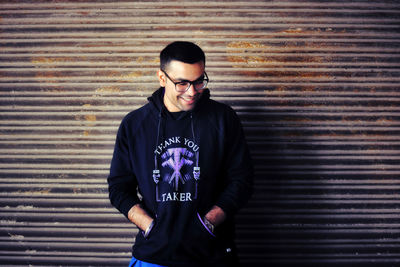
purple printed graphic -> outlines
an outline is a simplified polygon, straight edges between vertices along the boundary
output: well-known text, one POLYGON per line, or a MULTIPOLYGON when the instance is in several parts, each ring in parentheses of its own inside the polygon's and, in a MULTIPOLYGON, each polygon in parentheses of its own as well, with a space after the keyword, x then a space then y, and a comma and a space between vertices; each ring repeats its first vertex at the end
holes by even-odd
POLYGON ((166 175, 163 180, 174 186, 175 190, 178 191, 179 180, 183 185, 187 181, 191 179, 191 175, 185 174, 184 177, 181 173, 182 167, 186 165, 190 166, 193 165, 193 161, 189 159, 192 158, 194 154, 185 148, 169 148, 162 156, 163 161, 162 166, 164 167, 169 166, 173 171, 172 175, 166 175))

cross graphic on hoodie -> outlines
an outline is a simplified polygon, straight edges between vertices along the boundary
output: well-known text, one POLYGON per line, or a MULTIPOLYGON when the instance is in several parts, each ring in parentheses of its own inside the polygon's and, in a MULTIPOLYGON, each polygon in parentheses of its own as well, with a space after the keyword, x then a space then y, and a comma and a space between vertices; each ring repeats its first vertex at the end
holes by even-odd
POLYGON ((176 191, 178 191, 178 186, 180 180, 184 184, 192 177, 188 174, 182 175, 181 170, 184 165, 192 165, 193 161, 188 158, 192 158, 194 154, 185 148, 169 148, 162 156, 163 160, 162 167, 169 166, 173 171, 172 175, 166 175, 163 179, 170 184, 174 185, 176 191))

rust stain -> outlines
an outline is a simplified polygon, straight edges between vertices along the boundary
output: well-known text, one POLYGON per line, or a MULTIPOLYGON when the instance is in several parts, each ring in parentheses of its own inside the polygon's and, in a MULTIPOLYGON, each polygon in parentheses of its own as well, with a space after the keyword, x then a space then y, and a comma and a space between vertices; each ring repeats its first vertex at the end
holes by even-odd
POLYGON ((241 41, 237 41, 235 42, 230 42, 227 46, 227 48, 236 48, 234 49, 241 48, 239 49, 248 48, 272 48, 262 44, 258 42, 249 42, 241 41))
POLYGON ((175 12, 177 17, 187 17, 188 16, 188 12, 182 11, 178 11, 176 12, 175 12))
MULTIPOLYGON (((119 63, 131 63, 132 61, 132 59, 131 58, 123 57, 116 57, 118 58, 113 58, 113 60, 117 61, 119 63)), ((110 58, 103 58, 105 59, 100 59, 106 62, 110 60, 110 58)), ((122 67, 123 67, 127 66, 124 64, 119 65, 122 67)))
POLYGON ((136 60, 137 63, 143 63, 144 62, 144 58, 141 56, 139 56, 136 60))
POLYGON ((241 71, 240 73, 247 76, 254 77, 271 77, 287 79, 308 79, 312 78, 317 79, 331 79, 333 76, 328 73, 322 72, 309 72, 303 71, 305 72, 295 71, 272 71, 256 72, 249 70, 245 71, 241 71))
MULTIPOLYGON (((77 47, 87 48, 91 48, 104 47, 105 43, 104 45, 104 41, 103 43, 93 43, 87 42, 89 43, 85 43, 77 45, 77 47)), ((117 44, 113 44, 114 46, 118 46, 117 44)), ((113 52, 109 52, 110 55, 113 52)))
POLYGON ((235 63, 232 67, 241 67, 241 65, 237 65, 237 63, 244 63, 249 64, 256 65, 262 63, 268 63, 272 60, 268 60, 266 56, 257 56, 251 55, 247 56, 242 54, 245 53, 249 52, 245 49, 254 48, 263 49, 267 49, 267 46, 257 42, 249 42, 240 41, 236 42, 232 42, 228 43, 227 47, 228 59, 230 62, 235 63), (237 55, 237 54, 241 54, 241 55, 237 55))
POLYGON ((45 79, 43 80, 49 82, 49 79, 60 78, 65 77, 60 74, 61 73, 57 73, 55 72, 52 71, 48 72, 37 72, 35 76, 38 79, 45 79))
POLYGON ((84 116, 86 120, 87 121, 92 122, 96 122, 97 120, 96 115, 92 114, 88 115, 86 115, 84 116))
POLYGON ((84 15, 84 16, 88 16, 90 13, 91 12, 83 11, 79 11, 81 12, 77 12, 77 14, 84 15))
POLYGON ((93 96, 100 96, 110 94, 120 93, 121 91, 121 89, 117 86, 104 86, 99 88, 94 92, 97 93, 93 96))
POLYGON ((114 78, 121 82, 124 82, 129 81, 129 82, 133 81, 138 78, 143 76, 144 75, 142 71, 135 71, 126 73, 122 73, 117 71, 111 71, 107 73, 104 73, 104 76, 106 76, 110 78, 114 78))
POLYGON ((160 64, 160 59, 157 57, 152 60, 149 62, 156 64, 160 64))
POLYGON ((392 119, 384 118, 380 118, 376 120, 377 123, 382 124, 389 124, 393 123, 393 120, 392 119))
POLYGON ((119 78, 124 79, 134 79, 140 77, 144 76, 142 75, 144 74, 140 71, 137 71, 133 72, 129 72, 131 73, 121 75, 119 78))
POLYGON ((268 76, 268 73, 264 71, 254 71, 250 69, 242 71, 240 71, 240 75, 241 74, 247 77, 262 78, 264 78, 268 76))
POLYGON ((39 83, 46 84, 50 84, 54 87, 52 88, 61 88, 60 84, 58 80, 58 79, 62 78, 66 78, 60 73, 58 73, 54 71, 50 71, 46 72, 38 71, 40 72, 36 72, 34 77, 39 83))
POLYGON ((62 78, 66 78, 63 74, 62 72, 58 72, 54 70, 42 70, 42 67, 47 67, 56 68, 58 63, 67 62, 73 62, 74 60, 70 57, 33 57, 29 60, 34 66, 34 67, 38 69, 35 73, 35 78, 41 83, 46 84, 50 83, 56 87, 58 87, 59 83, 56 79, 62 78))
POLYGON ((304 86, 300 88, 303 90, 301 91, 306 92, 315 92, 319 90, 316 86, 304 86))
POLYGON ((74 60, 70 57, 33 57, 35 58, 31 58, 31 63, 36 64, 34 65, 43 64, 54 64, 62 62, 73 62, 74 60))
POLYGON ((307 78, 330 78, 334 77, 330 74, 321 72, 302 72, 297 75, 293 75, 293 77, 307 78))
MULTIPOLYGON (((77 114, 79 115, 75 115, 75 120, 82 122, 82 126, 88 126, 92 127, 96 125, 95 123, 97 120, 97 118, 95 114, 87 114, 83 115, 81 114, 77 114)), ((91 105, 89 104, 86 104, 82 105, 82 112, 91 108, 91 105)), ((83 134, 84 136, 88 136, 90 132, 91 131, 85 130, 84 129, 83 134)))
POLYGON ((289 29, 278 32, 281 33, 287 33, 291 34, 298 33, 305 33, 302 28, 295 28, 295 29, 293 28, 289 28, 289 29))
POLYGON ((42 195, 49 194, 51 191, 50 187, 49 189, 36 190, 22 191, 18 191, 18 193, 21 193, 29 195, 42 195))
POLYGON ((282 92, 286 92, 287 90, 288 89, 284 86, 278 86, 275 90, 275 91, 282 92))
MULTIPOLYGON (((238 41, 228 43, 226 47, 227 58, 229 62, 231 62, 233 68, 247 68, 249 69, 239 71, 240 74, 249 77, 274 77, 307 79, 311 78, 324 79, 333 78, 328 72, 292 71, 279 71, 278 69, 275 71, 252 71, 251 68, 257 67, 257 69, 266 65, 278 66, 278 68, 284 65, 284 63, 308 63, 316 62, 318 63, 325 62, 329 59, 318 56, 310 56, 306 55, 296 56, 268 56, 264 55, 263 51, 271 50, 272 47, 263 44, 259 42, 254 42, 238 41)), ((295 29, 285 30, 289 33, 294 33, 305 32, 300 27, 295 29)), ((297 43, 293 47, 297 49, 308 45, 303 43, 297 43)), ((289 48, 291 44, 285 43, 285 48, 289 48)))
MULTIPOLYGON (((297 28, 291 28, 276 32, 278 33, 291 34, 317 34, 328 33, 330 34, 335 33, 332 28, 326 28, 308 29, 304 29, 299 27, 297 28)), ((341 31, 339 32, 344 33, 347 31, 343 30, 345 31, 341 31)))

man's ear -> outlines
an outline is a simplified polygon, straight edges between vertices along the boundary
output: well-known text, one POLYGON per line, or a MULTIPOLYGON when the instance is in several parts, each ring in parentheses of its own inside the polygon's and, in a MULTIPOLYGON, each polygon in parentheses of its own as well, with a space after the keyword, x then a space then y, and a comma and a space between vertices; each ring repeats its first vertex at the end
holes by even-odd
POLYGON ((158 70, 157 74, 159 81, 161 87, 165 87, 166 83, 166 78, 164 72, 160 70, 158 70))

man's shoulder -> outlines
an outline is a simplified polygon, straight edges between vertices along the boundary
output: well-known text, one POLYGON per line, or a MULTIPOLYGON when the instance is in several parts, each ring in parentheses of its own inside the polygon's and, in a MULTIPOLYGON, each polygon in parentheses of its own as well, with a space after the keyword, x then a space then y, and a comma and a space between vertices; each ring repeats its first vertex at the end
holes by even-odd
POLYGON ((229 104, 221 102, 211 99, 209 99, 206 109, 205 109, 207 113, 213 117, 223 119, 231 119, 232 117, 236 117, 236 113, 235 111, 229 104))
POLYGON ((127 114, 125 116, 122 121, 123 124, 130 125, 139 125, 144 122, 149 115, 151 111, 150 108, 149 103, 146 104, 139 108, 131 111, 127 114))
POLYGON ((202 110, 200 117, 206 121, 207 121, 207 127, 215 129, 218 133, 223 134, 225 129, 230 128, 230 125, 234 124, 239 120, 237 114, 234 110, 229 104, 210 99, 206 102, 208 102, 202 110))
POLYGON ((233 108, 228 104, 226 103, 220 102, 216 100, 210 98, 207 103, 208 107, 206 108, 211 109, 212 109, 219 112, 226 112, 231 113, 229 112, 234 112, 233 108))

